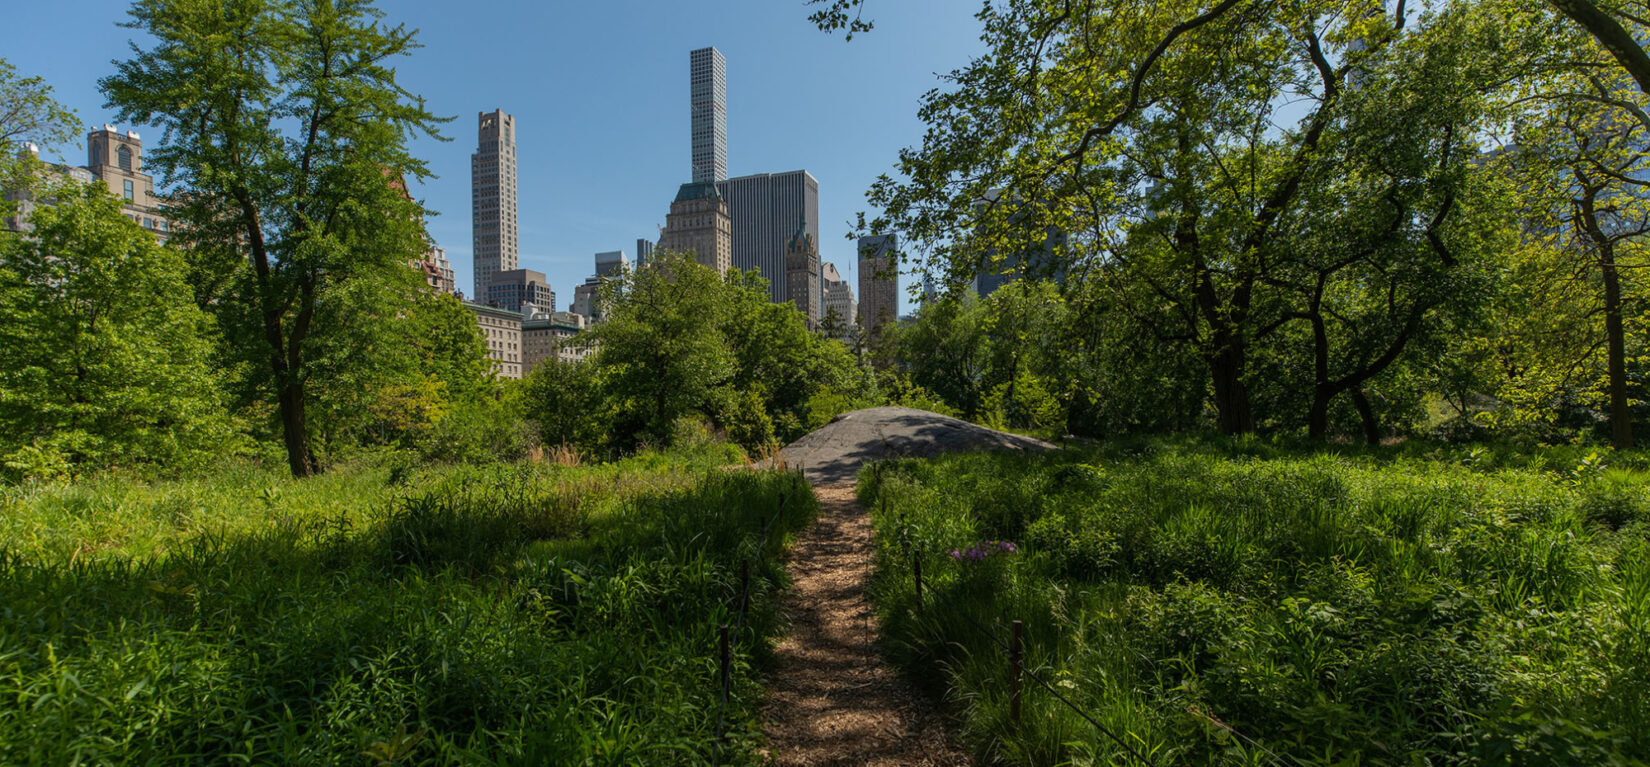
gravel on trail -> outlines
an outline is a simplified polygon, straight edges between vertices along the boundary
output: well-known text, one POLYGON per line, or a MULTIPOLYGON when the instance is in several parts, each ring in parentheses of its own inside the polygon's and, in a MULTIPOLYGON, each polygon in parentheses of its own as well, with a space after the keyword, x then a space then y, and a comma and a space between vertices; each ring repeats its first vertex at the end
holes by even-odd
POLYGON ((965 767, 973 762, 951 734, 931 700, 921 694, 884 659, 876 644, 880 624, 866 593, 872 570, 873 547, 871 521, 853 490, 859 466, 870 460, 982 449, 1053 449, 1047 442, 993 430, 925 411, 896 406, 849 412, 784 448, 779 457, 792 467, 803 468, 820 502, 820 517, 800 535, 791 550, 789 568, 793 578, 783 609, 791 631, 777 646, 764 714, 770 764, 783 766, 965 767))

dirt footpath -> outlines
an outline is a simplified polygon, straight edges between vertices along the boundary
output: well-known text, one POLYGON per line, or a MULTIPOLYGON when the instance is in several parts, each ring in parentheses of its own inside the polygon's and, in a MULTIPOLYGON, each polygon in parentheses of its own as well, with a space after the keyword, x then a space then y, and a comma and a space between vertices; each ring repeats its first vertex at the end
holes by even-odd
POLYGON ((800 535, 791 552, 792 585, 784 608, 791 632, 776 648, 777 667, 770 681, 764 716, 766 733, 772 748, 772 763, 789 767, 836 765, 910 765, 947 767, 971 764, 965 752, 953 741, 937 711, 884 661, 875 645, 877 623, 866 593, 872 547, 870 519, 848 486, 816 488, 821 507, 819 520, 800 535))
POLYGON ((938 711, 888 664, 877 649, 878 623, 866 593, 874 549, 869 514, 855 499, 853 486, 859 469, 867 460, 985 449, 1053 449, 1051 444, 1030 438, 1003 433, 930 412, 900 407, 885 407, 849 412, 785 448, 780 457, 790 466, 803 468, 821 504, 820 518, 800 535, 791 551, 790 571, 794 580, 784 607, 791 633, 776 647, 776 670, 768 682, 769 696, 763 713, 772 763, 789 767, 840 765, 947 767, 969 765, 972 761, 949 733, 938 711))

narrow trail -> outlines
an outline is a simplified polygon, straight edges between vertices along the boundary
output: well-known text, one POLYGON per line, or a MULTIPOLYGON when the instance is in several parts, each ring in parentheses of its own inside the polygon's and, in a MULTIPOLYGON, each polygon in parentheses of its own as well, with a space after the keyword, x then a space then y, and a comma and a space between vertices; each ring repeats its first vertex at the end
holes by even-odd
POLYGON ((792 631, 775 649, 776 667, 769 681, 764 717, 772 764, 788 767, 842 765, 948 767, 969 765, 972 761, 953 739, 930 702, 911 687, 882 657, 876 646, 877 620, 866 593, 873 545, 869 515, 856 499, 852 485, 832 484, 814 488, 821 507, 819 519, 799 536, 792 550, 790 568, 794 580, 783 607, 792 631))

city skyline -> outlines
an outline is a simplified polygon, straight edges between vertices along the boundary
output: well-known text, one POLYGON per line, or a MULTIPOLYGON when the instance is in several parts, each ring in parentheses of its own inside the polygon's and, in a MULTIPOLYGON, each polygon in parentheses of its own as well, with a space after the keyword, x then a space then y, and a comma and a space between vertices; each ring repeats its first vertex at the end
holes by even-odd
MULTIPOLYGON (((408 0, 385 8, 390 21, 418 29, 423 50, 396 63, 400 83, 427 99, 433 112, 458 118, 441 130, 450 142, 419 138, 411 148, 439 178, 407 181, 411 193, 430 208, 429 231, 459 275, 474 275, 469 167, 475 145, 473 115, 498 108, 517 120, 520 246, 517 267, 542 271, 563 299, 589 275, 594 253, 632 249, 638 239, 654 241, 678 186, 690 178, 690 97, 682 86, 690 52, 713 45, 726 57, 729 177, 806 168, 820 181, 820 259, 835 262, 852 285, 857 257, 848 222, 867 207, 863 194, 878 174, 893 170, 899 149, 920 142, 924 130, 915 112, 922 92, 942 84, 934 75, 963 65, 979 50, 971 8, 927 0, 878 9, 876 31, 845 43, 812 27, 804 5, 735 2, 714 16, 680 4, 624 2, 551 10, 525 3, 484 3, 487 13, 459 12, 436 0, 408 0), (611 56, 611 38, 625 34, 625 56, 611 56)), ((0 41, 19 70, 44 77, 87 126, 116 122, 97 89, 97 79, 114 73, 108 59, 86 51, 122 52, 134 32, 118 26, 130 4, 121 0, 90 0, 75 4, 39 4, 15 9, 0 41), (38 30, 75 30, 82 44, 62 47, 38 30)), ((83 141, 57 147, 54 154, 76 165, 84 161, 83 141)), ((142 125, 119 125, 158 142, 160 133, 142 125)), ((460 285, 468 298, 479 298, 470 284, 460 285)))

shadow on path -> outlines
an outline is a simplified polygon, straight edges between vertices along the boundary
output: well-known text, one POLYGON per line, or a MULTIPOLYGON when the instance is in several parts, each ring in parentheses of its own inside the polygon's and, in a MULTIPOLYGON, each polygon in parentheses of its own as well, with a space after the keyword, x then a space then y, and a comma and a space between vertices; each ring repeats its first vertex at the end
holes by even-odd
POLYGON ((873 552, 870 519, 849 485, 815 487, 821 508, 818 520, 800 535, 792 550, 790 568, 794 580, 784 608, 791 632, 775 649, 776 667, 770 682, 764 720, 773 764, 786 766, 853 765, 947 767, 970 765, 971 760, 949 735, 943 721, 931 704, 885 661, 876 647, 877 620, 866 594, 873 552))

